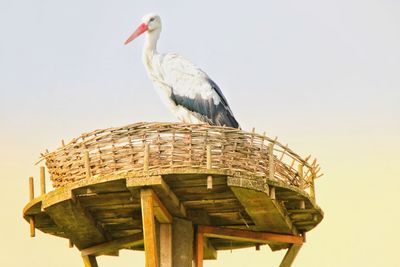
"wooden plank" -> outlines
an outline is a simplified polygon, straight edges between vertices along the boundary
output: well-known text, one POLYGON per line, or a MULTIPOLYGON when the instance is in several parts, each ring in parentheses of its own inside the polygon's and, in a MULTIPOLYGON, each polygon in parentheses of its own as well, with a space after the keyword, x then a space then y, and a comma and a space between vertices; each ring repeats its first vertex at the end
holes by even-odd
POLYGON ((146 263, 146 267, 158 267, 158 255, 157 251, 156 230, 154 215, 153 193, 151 189, 142 189, 140 192, 141 199, 142 215, 143 228, 144 240, 145 253, 146 263))
POLYGON ((180 217, 186 217, 186 212, 185 208, 178 198, 174 193, 169 187, 168 185, 161 176, 151 176, 153 177, 135 178, 127 178, 126 184, 129 190, 134 194, 134 191, 141 187, 151 186, 167 209, 173 216, 180 217))
POLYGON ((121 249, 140 244, 144 243, 143 238, 143 233, 138 233, 133 235, 132 235, 121 238, 90 247, 81 250, 81 254, 82 256, 93 255, 97 256, 106 254, 107 253, 117 251, 121 249))
POLYGON ((172 225, 170 224, 160 224, 159 239, 160 237, 160 267, 172 267, 172 225))
POLYGON ((299 244, 303 243, 303 236, 288 235, 272 233, 251 231, 251 230, 236 229, 219 227, 207 226, 198 226, 198 231, 204 234, 204 236, 218 238, 233 240, 248 242, 261 243, 279 242, 284 243, 299 244))
POLYGON ((257 230, 290 234, 297 234, 297 230, 293 225, 289 217, 282 208, 279 203, 273 200, 268 195, 270 189, 266 188, 267 192, 264 192, 249 188, 244 188, 242 186, 251 187, 250 183, 246 184, 246 182, 239 178, 232 178, 228 177, 228 185, 230 185, 232 190, 251 218, 256 226, 257 230))
POLYGON ((47 212, 54 222, 76 246, 79 249, 81 249, 95 245, 106 241, 106 237, 104 229, 92 218, 91 214, 86 211, 74 197, 70 190, 66 189, 66 191, 61 190, 48 193, 43 201, 43 209, 47 212))
POLYGON ((283 259, 280 265, 280 267, 290 267, 294 261, 295 257, 296 257, 302 245, 300 244, 293 244, 288 250, 283 259))
POLYGON ((97 261, 95 256, 89 255, 87 256, 82 256, 82 257, 84 264, 85 267, 98 267, 97 261))

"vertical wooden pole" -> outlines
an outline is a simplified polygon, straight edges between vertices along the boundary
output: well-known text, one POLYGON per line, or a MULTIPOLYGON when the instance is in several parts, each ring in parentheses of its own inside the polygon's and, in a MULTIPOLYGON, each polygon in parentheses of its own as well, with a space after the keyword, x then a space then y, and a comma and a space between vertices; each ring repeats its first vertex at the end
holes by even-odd
POLYGON ((143 165, 143 169, 144 173, 148 174, 149 162, 149 144, 147 143, 145 143, 144 148, 144 154, 143 165))
POLYGON ((160 231, 159 235, 160 241, 160 267, 172 267, 172 225, 170 224, 166 224, 162 223, 164 224, 160 224, 160 231))
POLYGON ((299 185, 301 189, 304 189, 304 182, 303 169, 303 165, 301 164, 299 164, 298 167, 299 184, 299 185))
POLYGON ((45 167, 41 166, 40 169, 40 179, 41 191, 41 195, 42 195, 46 194, 46 190, 45 177, 45 167))
MULTIPOLYGON (((211 145, 207 145, 206 154, 207 152, 207 170, 211 170, 212 166, 212 158, 211 149, 211 145)), ((207 189, 212 189, 213 187, 213 180, 211 175, 210 174, 207 178, 207 189)))
POLYGON ((276 187, 272 186, 270 188, 269 194, 270 192, 270 198, 273 200, 277 199, 276 198, 276 193, 275 188, 276 187))
POLYGON ((85 255, 87 256, 82 256, 82 257, 84 264, 85 267, 98 267, 97 261, 95 256, 91 255, 85 255))
POLYGON ((203 249, 204 245, 204 235, 200 228, 198 227, 195 240, 195 267, 203 267, 203 263, 204 253, 203 249))
MULTIPOLYGON (((29 177, 29 197, 30 201, 34 199, 34 181, 33 177, 29 177)), ((29 220, 30 226, 30 237, 35 237, 35 221, 33 216, 31 216, 29 220)))
POLYGON ((29 177, 29 199, 30 201, 34 199, 34 181, 33 177, 29 177))
POLYGON ((86 177, 87 179, 91 178, 90 161, 89 152, 87 151, 85 151, 84 155, 84 159, 85 167, 86 177))
POLYGON ((270 143, 269 146, 269 178, 270 180, 274 180, 275 170, 275 164, 274 160, 273 149, 274 143, 270 143))
POLYGON ((142 189, 140 192, 141 198, 141 202, 142 220, 143 226, 144 242, 146 263, 146 267, 158 267, 158 256, 157 252, 156 231, 154 213, 153 202, 153 198, 151 189, 142 189))
POLYGON ((315 185, 314 183, 315 175, 312 173, 310 177, 310 194, 311 198, 314 202, 316 201, 315 192, 315 185))

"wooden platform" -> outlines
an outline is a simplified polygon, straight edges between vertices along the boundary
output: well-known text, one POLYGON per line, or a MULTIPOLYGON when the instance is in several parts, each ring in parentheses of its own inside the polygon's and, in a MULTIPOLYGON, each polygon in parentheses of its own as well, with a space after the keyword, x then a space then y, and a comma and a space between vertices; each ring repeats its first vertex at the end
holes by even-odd
POLYGON ((218 250, 236 249, 267 244, 273 250, 288 249, 280 267, 290 266, 305 240, 305 233, 319 224, 323 217, 323 212, 316 204, 314 180, 321 176, 316 159, 309 163, 310 156, 303 158, 273 138, 232 128, 205 125, 162 123, 138 123, 122 127, 98 130, 81 136, 56 150, 43 154, 55 190, 46 194, 45 189, 44 166, 40 170, 41 196, 34 198, 33 178, 30 178, 30 201, 23 210, 23 216, 30 223, 31 235, 35 236, 35 229, 70 240, 80 251, 86 266, 97 266, 95 257, 101 255, 118 255, 120 249, 145 250, 147 267, 190 267, 193 258, 197 267, 202 267, 203 259, 216 259, 218 250))
MULTIPOLYGON (((207 173, 202 173, 194 169, 183 169, 157 176, 145 176, 141 173, 123 173, 101 177, 93 177, 66 185, 34 199, 28 203, 23 212, 25 218, 28 222, 33 219, 35 228, 43 232, 70 239, 77 248, 85 253, 93 247, 114 242, 114 246, 104 251, 96 252, 95 255, 109 254, 117 256, 119 249, 144 250, 140 189, 150 188, 172 216, 191 220, 195 226, 210 226, 228 229, 243 229, 258 232, 273 233, 285 236, 299 236, 315 227, 323 219, 323 212, 311 199, 308 195, 297 188, 271 181, 257 182, 246 176, 230 176, 221 171, 214 170, 207 173), (212 189, 207 189, 207 178, 212 175, 212 189), (273 191, 275 196, 270 196, 273 191)), ((292 243, 273 240, 264 241, 241 238, 227 239, 215 234, 209 234, 206 246, 210 252, 204 254, 205 258, 215 258, 217 250, 233 249, 266 244, 270 245, 272 250, 282 249, 291 247, 292 243)), ((158 212, 155 207, 156 218, 158 212)))

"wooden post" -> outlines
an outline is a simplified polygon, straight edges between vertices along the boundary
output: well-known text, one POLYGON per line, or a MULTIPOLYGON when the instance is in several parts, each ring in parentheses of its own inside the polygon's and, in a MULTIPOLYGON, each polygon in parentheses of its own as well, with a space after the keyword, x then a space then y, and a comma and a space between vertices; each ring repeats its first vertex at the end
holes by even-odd
POLYGON ((274 160, 273 149, 274 143, 270 143, 269 146, 269 178, 270 180, 274 180, 275 168, 275 164, 274 160))
POLYGON ((171 224, 161 223, 160 226, 159 236, 160 242, 160 267, 172 267, 172 226, 171 224))
POLYGON ((310 177, 310 194, 311 198, 314 202, 316 201, 315 192, 315 185, 314 183, 315 175, 312 173, 310 177))
POLYGON ((143 168, 143 172, 147 174, 148 173, 149 163, 149 144, 147 143, 145 143, 144 147, 144 151, 143 168))
POLYGON ((45 177, 45 167, 41 166, 40 169, 40 179, 41 191, 41 195, 42 195, 46 194, 46 190, 45 177))
MULTIPOLYGON (((211 170, 212 166, 212 158, 211 149, 211 145, 208 144, 207 147, 207 170, 211 170)), ((211 175, 210 175, 208 176, 207 177, 207 189, 212 189, 213 187, 213 180, 211 175)))
POLYGON ((91 255, 85 255, 87 256, 82 256, 82 257, 84 264, 85 267, 98 267, 97 261, 95 256, 91 255))
POLYGON ((91 178, 90 161, 89 152, 87 151, 85 151, 84 155, 84 159, 85 167, 86 177, 87 179, 91 178))
POLYGON ((271 199, 274 200, 276 199, 276 195, 275 188, 276 187, 272 186, 270 188, 269 194, 271 199))
POLYGON ((156 230, 154 214, 153 199, 152 189, 143 189, 140 191, 142 218, 143 228, 144 242, 146 263, 146 267, 158 267, 157 241, 156 240, 156 230))
POLYGON ((303 165, 301 164, 299 164, 298 167, 299 184, 300 189, 304 189, 304 182, 303 169, 303 165))
MULTIPOLYGON (((34 198, 34 181, 33 177, 29 177, 29 198, 31 202, 34 198)), ((30 237, 35 237, 35 221, 33 216, 32 215, 29 219, 30 227, 30 237)))
POLYGON ((204 235, 202 231, 198 228, 196 233, 195 244, 195 267, 203 267, 203 256, 204 250, 203 252, 204 240, 204 235))
POLYGON ((29 199, 30 201, 34 199, 34 181, 33 177, 29 177, 29 199))
POLYGON ((280 265, 280 267, 289 267, 291 266, 299 251, 302 245, 300 244, 292 244, 290 248, 287 251, 287 252, 284 257, 280 265))

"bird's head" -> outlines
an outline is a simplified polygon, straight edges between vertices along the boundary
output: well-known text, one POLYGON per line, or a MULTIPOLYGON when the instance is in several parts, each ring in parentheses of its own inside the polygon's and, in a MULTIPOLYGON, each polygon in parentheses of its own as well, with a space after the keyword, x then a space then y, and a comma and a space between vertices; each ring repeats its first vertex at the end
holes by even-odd
POLYGON ((161 28, 161 20, 160 16, 152 13, 145 15, 142 20, 142 22, 138 27, 125 42, 125 44, 127 44, 132 41, 140 35, 145 32, 151 32, 162 29, 161 28))

